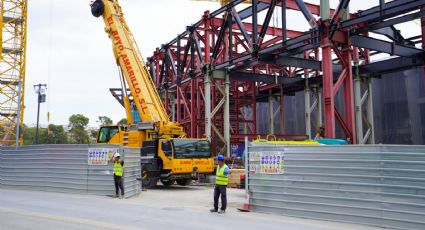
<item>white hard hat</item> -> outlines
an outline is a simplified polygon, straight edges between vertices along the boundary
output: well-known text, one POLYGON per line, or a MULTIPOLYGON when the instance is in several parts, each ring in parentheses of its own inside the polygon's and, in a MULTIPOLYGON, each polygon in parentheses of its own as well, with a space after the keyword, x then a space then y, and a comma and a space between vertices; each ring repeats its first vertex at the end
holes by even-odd
POLYGON ((120 154, 118 152, 114 154, 114 159, 116 157, 120 157, 120 154))

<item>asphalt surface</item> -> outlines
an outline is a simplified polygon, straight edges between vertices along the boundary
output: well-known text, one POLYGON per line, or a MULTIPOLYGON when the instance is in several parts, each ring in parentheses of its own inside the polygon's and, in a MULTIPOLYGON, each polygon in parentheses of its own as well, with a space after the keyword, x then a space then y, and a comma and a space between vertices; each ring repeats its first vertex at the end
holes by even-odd
POLYGON ((212 188, 199 186, 182 187, 176 186, 171 188, 159 188, 142 192, 140 196, 128 199, 120 199, 87 195, 81 195, 0 189, 0 229, 8 230, 44 229, 58 229, 63 230, 80 229, 84 230, 101 229, 137 229, 170 230, 174 229, 195 230, 217 229, 270 230, 306 230, 314 229, 321 230, 350 229, 354 230, 367 229, 382 229, 365 226, 287 217, 256 213, 247 213, 239 212, 236 208, 241 206, 244 201, 244 190, 228 189, 228 211, 224 214, 210 213, 209 210, 212 206, 212 188))

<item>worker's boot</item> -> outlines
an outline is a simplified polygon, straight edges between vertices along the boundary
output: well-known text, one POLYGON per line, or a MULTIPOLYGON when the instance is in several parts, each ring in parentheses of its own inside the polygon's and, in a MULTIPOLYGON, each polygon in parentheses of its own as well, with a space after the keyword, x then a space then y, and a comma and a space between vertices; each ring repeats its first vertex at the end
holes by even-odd
POLYGON ((224 214, 225 212, 225 210, 220 210, 219 209, 218 214, 224 214))
POLYGON ((210 212, 218 212, 218 210, 214 209, 210 209, 210 212))
POLYGON ((118 198, 120 196, 116 194, 117 195, 113 195, 112 198, 118 198))

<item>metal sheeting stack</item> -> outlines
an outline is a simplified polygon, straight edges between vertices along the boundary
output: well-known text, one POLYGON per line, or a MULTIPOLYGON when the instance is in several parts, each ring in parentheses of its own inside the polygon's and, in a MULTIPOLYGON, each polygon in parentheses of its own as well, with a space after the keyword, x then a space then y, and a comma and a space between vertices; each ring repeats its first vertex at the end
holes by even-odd
POLYGON ((0 188, 20 189, 44 191, 82 194, 105 195, 112 195, 115 193, 112 172, 113 168, 113 164, 103 165, 88 165, 88 151, 92 148, 96 148, 109 149, 120 153, 125 161, 124 182, 126 193, 126 198, 140 194, 140 181, 136 179, 140 177, 140 154, 138 149, 122 148, 116 145, 38 145, 21 147, 17 149, 5 147, 1 148, 0 153, 0 188))
POLYGON ((385 227, 405 229, 425 229, 425 146, 391 146, 387 145, 361 146, 352 145, 344 146, 290 146, 263 144, 250 144, 248 149, 249 155, 249 164, 247 168, 249 172, 248 182, 251 193, 250 202, 253 211, 272 213, 282 215, 347 222, 385 227), (282 171, 274 174, 261 173, 261 167, 273 167, 263 160, 265 155, 269 157, 274 154, 284 157, 282 171))

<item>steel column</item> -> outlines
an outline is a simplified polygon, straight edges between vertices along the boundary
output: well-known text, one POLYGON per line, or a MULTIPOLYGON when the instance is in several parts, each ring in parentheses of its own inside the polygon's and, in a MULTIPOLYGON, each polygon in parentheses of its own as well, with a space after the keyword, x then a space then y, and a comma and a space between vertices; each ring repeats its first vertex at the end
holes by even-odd
POLYGON ((197 118, 196 103, 195 105, 196 99, 196 91, 195 89, 197 84, 196 83, 197 79, 195 79, 191 81, 190 89, 191 93, 190 106, 190 118, 191 136, 192 138, 196 137, 196 128, 197 118))
POLYGON ((204 79, 205 93, 205 134, 207 139, 211 141, 212 122, 211 117, 211 72, 210 72, 206 74, 204 79))
POLYGON ((176 120, 176 97, 174 93, 170 93, 170 97, 171 113, 171 120, 175 122, 176 120))
POLYGON ((329 0, 320 0, 320 16, 322 20, 326 20, 330 18, 330 5, 329 0))
POLYGON ((323 125, 323 115, 322 110, 323 112, 322 103, 322 93, 320 88, 318 86, 315 93, 316 94, 317 102, 317 125, 320 127, 324 126, 323 125))
POLYGON ((305 126, 306 136, 307 134, 310 140, 312 138, 311 127, 311 105, 310 96, 311 98, 310 89, 308 84, 308 80, 306 78, 305 83, 304 93, 305 105, 305 126))
MULTIPOLYGON (((15 148, 17 148, 24 143, 22 143, 21 132, 21 122, 20 124, 21 118, 21 111, 19 108, 17 111, 16 132, 16 137, 15 148)), ((18 85, 18 105, 21 105, 22 103, 22 87, 23 83, 22 80, 19 80, 18 85)), ((0 32, 1 34, 1 30, 0 32)))
MULTIPOLYGON (((361 79, 360 77, 357 73, 354 80, 354 88, 355 104, 356 124, 356 128, 358 144, 365 144, 363 141, 363 136, 364 132, 363 127, 363 116, 361 94, 361 79)), ((358 67, 358 63, 356 63, 355 65, 357 69, 358 67)))
POLYGON ((268 99, 269 115, 269 132, 270 134, 274 134, 274 118, 275 118, 273 102, 273 96, 271 90, 270 90, 268 99))
POLYGON ((351 133, 351 138, 350 136, 348 137, 353 139, 351 140, 353 144, 357 143, 356 140, 355 115, 354 106, 353 79, 352 72, 352 52, 351 48, 347 46, 343 52, 344 63, 345 62, 347 66, 347 73, 343 84, 344 90, 344 116, 346 124, 348 128, 351 133))
POLYGON ((230 147, 230 90, 229 92, 230 86, 229 75, 227 71, 225 74, 224 84, 225 90, 224 88, 225 93, 224 98, 225 96, 224 111, 224 118, 223 120, 224 124, 223 123, 224 130, 223 128, 225 142, 226 148, 226 156, 229 157, 231 152, 230 147))
POLYGON ((329 39, 325 38, 324 43, 322 49, 322 64, 323 88, 324 100, 325 122, 324 124, 325 128, 325 136, 328 138, 336 138, 335 127, 335 113, 334 92, 333 81, 332 58, 332 50, 329 39))
MULTIPOLYGON (((425 17, 421 17, 421 25, 422 41, 422 49, 425 50, 425 17)), ((424 86, 425 84, 425 59, 424 61, 423 75, 424 79, 424 86)), ((425 7, 423 7, 422 6, 421 11, 425 11, 425 7)))
POLYGON ((180 90, 180 86, 178 84, 176 88, 177 100, 177 104, 176 108, 177 106, 177 111, 176 113, 177 117, 176 121, 179 123, 181 123, 181 102, 182 100, 181 95, 179 91, 180 90))
POLYGON ((366 82, 368 95, 367 104, 367 113, 368 123, 369 129, 367 133, 366 132, 367 143, 371 144, 375 144, 374 119, 373 104, 373 100, 372 83, 370 79, 369 78, 366 82))
POLYGON ((285 108, 284 87, 282 83, 280 86, 280 132, 281 134, 285 134, 285 116, 284 111, 285 113, 285 108))

